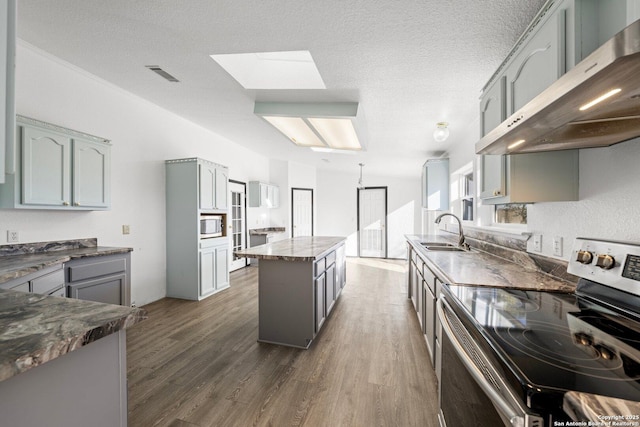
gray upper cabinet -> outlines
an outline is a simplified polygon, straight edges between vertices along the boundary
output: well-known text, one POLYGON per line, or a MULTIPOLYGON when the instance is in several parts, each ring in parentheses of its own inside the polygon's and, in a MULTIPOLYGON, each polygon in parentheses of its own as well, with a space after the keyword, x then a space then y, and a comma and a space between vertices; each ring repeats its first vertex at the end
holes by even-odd
POLYGON ((578 150, 565 150, 563 151, 521 154, 505 156, 483 156, 484 166, 494 168, 482 173, 482 192, 492 193, 483 199, 484 204, 525 203, 564 201, 573 201, 578 200, 579 154, 578 150), (494 164, 487 160, 497 160, 494 164))
POLYGON ((18 125, 16 159, 16 172, 11 174, 6 174, 6 183, 0 186, 0 206, 6 208, 31 209, 86 210, 104 210, 110 208, 110 196, 111 146, 107 140, 31 119, 19 116, 17 120, 18 125))
POLYGON ((255 181, 249 181, 249 200, 248 207, 257 207, 278 208, 280 195, 278 186, 255 181))
MULTIPOLYGON (((13 160, 6 154, 10 147, 8 141, 14 141, 15 123, 15 61, 16 39, 16 0, 7 0, 0 2, 0 36, 0 183, 5 183, 5 163, 9 163, 13 160)), ((12 168, 7 167, 6 170, 10 172, 12 168)))
POLYGON ((199 209, 206 211, 225 211, 228 206, 227 198, 228 196, 228 170, 225 166, 217 165, 200 159, 199 166, 199 209))
POLYGON ((422 207, 429 210, 449 210, 449 159, 431 159, 424 162, 422 174, 422 207))
POLYGON ((508 115, 513 114, 565 73, 565 10, 560 8, 545 21, 521 50, 515 56, 506 70, 507 87, 509 110, 508 115))
POLYGON ((507 109, 506 102, 506 76, 501 76, 484 94, 481 100, 480 109, 481 137, 483 136, 501 123, 506 119, 506 113, 507 109))

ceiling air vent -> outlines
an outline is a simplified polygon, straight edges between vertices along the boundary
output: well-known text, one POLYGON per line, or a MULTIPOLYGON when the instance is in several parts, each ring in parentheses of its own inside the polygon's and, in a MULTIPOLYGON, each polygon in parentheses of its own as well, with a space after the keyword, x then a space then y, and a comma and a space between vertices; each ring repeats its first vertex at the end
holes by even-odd
POLYGON ((159 67, 160 66, 154 65, 146 65, 145 67, 149 69, 167 80, 171 82, 178 82, 180 81, 159 67))

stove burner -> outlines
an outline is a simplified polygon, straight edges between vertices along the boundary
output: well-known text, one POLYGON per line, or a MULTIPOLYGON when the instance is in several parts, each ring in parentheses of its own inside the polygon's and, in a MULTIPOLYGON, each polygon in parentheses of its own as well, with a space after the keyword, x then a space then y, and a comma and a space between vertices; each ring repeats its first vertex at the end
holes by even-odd
POLYGON ((619 370, 629 371, 628 366, 630 362, 635 365, 640 366, 637 362, 622 353, 620 358, 616 352, 604 344, 595 342, 594 338, 587 334, 580 332, 574 333, 567 327, 562 327, 557 324, 540 321, 528 320, 526 328, 516 327, 494 328, 495 334, 509 347, 527 356, 549 365, 568 371, 591 377, 620 381, 640 381, 640 369, 631 377, 624 375, 617 378, 611 376, 611 372, 619 370))

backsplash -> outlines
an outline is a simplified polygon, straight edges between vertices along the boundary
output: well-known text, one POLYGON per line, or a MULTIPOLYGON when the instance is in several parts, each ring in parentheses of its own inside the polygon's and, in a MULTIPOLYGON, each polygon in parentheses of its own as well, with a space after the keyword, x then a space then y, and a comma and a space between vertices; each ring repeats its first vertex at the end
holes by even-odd
POLYGON ((65 250, 84 248, 97 247, 97 238, 89 238, 85 239, 81 239, 61 241, 38 242, 32 243, 15 244, 5 245, 0 245, 0 256, 20 255, 65 250))
MULTIPOLYGON (((464 233, 466 241, 471 247, 494 255, 523 266, 528 269, 535 269, 560 279, 574 283, 578 283, 578 277, 567 273, 567 261, 559 259, 547 257, 527 252, 527 241, 529 237, 525 235, 520 236, 516 235, 497 232, 492 232, 485 229, 479 229, 471 227, 464 227, 464 233)), ((440 231, 455 235, 457 240, 458 226, 455 224, 447 224, 447 230, 440 229, 440 231)))

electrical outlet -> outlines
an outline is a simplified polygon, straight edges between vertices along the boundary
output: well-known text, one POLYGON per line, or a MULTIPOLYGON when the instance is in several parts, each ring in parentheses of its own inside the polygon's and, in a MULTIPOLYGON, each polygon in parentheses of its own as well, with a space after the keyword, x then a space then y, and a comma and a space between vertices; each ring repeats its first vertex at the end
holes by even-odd
POLYGON ((19 232, 15 230, 8 230, 7 233, 7 242, 10 243, 17 243, 19 240, 19 232))
POLYGON ((127 235, 130 234, 130 226, 128 225, 122 225, 122 233, 123 235, 127 235))
POLYGON ((540 234, 535 234, 531 237, 533 237, 533 250, 537 252, 541 252, 542 250, 542 235, 540 234))
POLYGON ((562 237, 558 236, 553 237, 553 254, 556 256, 562 256, 562 251, 563 253, 562 246, 562 237))

